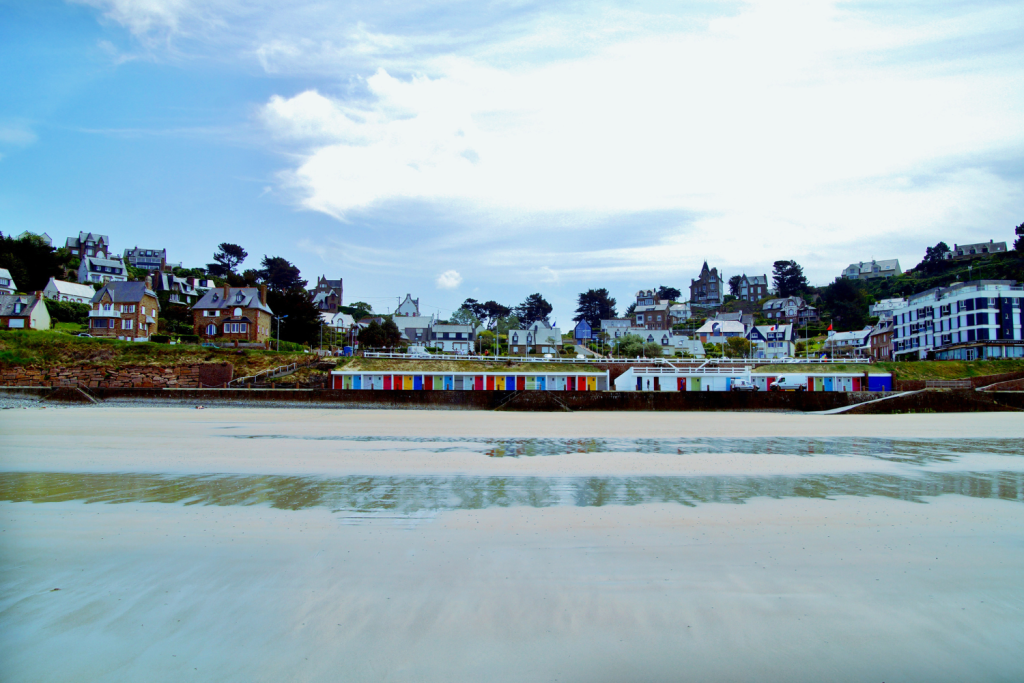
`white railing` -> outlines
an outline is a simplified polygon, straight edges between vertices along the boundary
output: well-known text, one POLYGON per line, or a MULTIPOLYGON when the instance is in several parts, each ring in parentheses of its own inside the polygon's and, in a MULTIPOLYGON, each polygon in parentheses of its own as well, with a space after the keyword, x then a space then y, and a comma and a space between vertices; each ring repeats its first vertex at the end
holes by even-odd
POLYGON ((234 379, 228 382, 227 386, 238 385, 243 385, 250 381, 254 383, 259 379, 267 380, 292 373, 304 366, 309 365, 311 361, 297 362, 261 371, 253 375, 234 379))
POLYGON ((686 368, 671 367, 667 368, 632 368, 634 375, 729 375, 744 374, 749 375, 753 366, 747 365, 740 367, 708 367, 686 368))
POLYGON ((484 356, 472 354, 437 354, 417 355, 383 352, 365 352, 362 357, 369 358, 412 360, 457 360, 538 363, 587 364, 607 364, 611 363, 632 364, 644 363, 665 364, 674 367, 685 364, 704 366, 712 365, 742 367, 746 365, 801 364, 823 364, 871 363, 870 359, 864 358, 836 359, 802 358, 761 359, 733 358, 693 359, 669 357, 653 358, 606 358, 602 357, 592 358, 546 358, 534 356, 484 356))
POLYGON ((90 310, 88 316, 88 317, 111 318, 119 318, 121 315, 121 311, 112 309, 110 310, 90 310))

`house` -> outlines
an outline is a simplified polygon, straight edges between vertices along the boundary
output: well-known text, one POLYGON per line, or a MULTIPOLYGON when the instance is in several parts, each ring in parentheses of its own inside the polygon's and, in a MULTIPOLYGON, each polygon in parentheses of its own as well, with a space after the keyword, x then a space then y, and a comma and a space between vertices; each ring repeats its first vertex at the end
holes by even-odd
POLYGON ((686 356, 703 358, 705 354, 703 346, 701 342, 690 337, 673 330, 646 330, 642 328, 630 328, 626 333, 640 337, 646 343, 653 343, 661 346, 663 355, 672 356, 679 352, 686 356))
POLYGON ((194 288, 197 292, 197 294, 202 294, 216 286, 214 280, 194 277, 187 277, 185 280, 187 284, 194 288))
POLYGON ((609 319, 600 321, 601 336, 606 340, 612 342, 627 333, 632 325, 633 319, 625 318, 623 319, 609 319))
POLYGON ((710 342, 715 344, 724 343, 725 339, 732 337, 745 337, 746 333, 746 329, 742 322, 725 320, 721 321, 715 320, 708 320, 695 333, 702 343, 706 343, 710 342))
POLYGON ((191 306, 199 298, 199 293, 195 287, 188 282, 188 279, 179 277, 167 272, 158 272, 153 274, 154 288, 156 292, 169 292, 168 301, 172 303, 178 303, 191 306))
POLYGON ((137 247, 130 249, 125 249, 123 257, 124 262, 133 267, 140 269, 162 271, 166 264, 166 249, 145 249, 137 247))
POLYGON ((658 300, 657 295, 657 290, 652 289, 648 290, 641 290, 636 293, 636 302, 633 315, 636 327, 651 330, 671 330, 672 322, 670 314, 671 302, 667 300, 658 300))
POLYGON ((439 349, 444 352, 463 354, 468 354, 473 350, 476 337, 476 331, 472 325, 452 324, 434 324, 430 330, 430 345, 439 349))
POLYGON ((432 326, 435 322, 434 316, 402 316, 396 315, 391 317, 402 334, 402 339, 412 344, 421 345, 430 345, 432 326))
POLYGON ((879 301, 869 306, 869 311, 870 315, 879 317, 881 319, 891 319, 893 310, 902 307, 906 304, 906 299, 902 298, 892 298, 879 301))
POLYGON ((0 329, 21 329, 44 330, 49 329, 51 325, 50 315, 42 298, 42 292, 36 292, 30 295, 12 295, 6 294, 0 295, 0 329))
POLYGON ((10 295, 15 293, 17 290, 16 284, 13 280, 9 270, 5 268, 0 268, 0 294, 10 295))
POLYGON ((69 237, 66 241, 66 247, 72 256, 82 258, 87 257, 96 257, 102 259, 110 259, 109 246, 109 236, 91 233, 80 232, 78 237, 69 237))
POLYGON ((573 336, 576 344, 585 344, 596 337, 590 324, 585 319, 581 319, 574 328, 573 336))
POLYGON ((891 277, 902 274, 899 264, 898 259, 883 260, 879 261, 873 259, 869 262, 860 262, 851 264, 842 272, 842 277, 852 279, 866 280, 891 277))
POLYGON ((717 312, 712 320, 721 321, 739 322, 743 324, 745 329, 745 334, 754 326, 754 317, 753 313, 747 313, 740 311, 735 312, 717 312))
POLYGON ((151 279, 147 278, 146 282, 110 281, 95 293, 91 301, 92 308, 89 312, 90 334, 95 337, 104 337, 135 341, 148 341, 151 335, 157 332, 159 305, 156 294, 152 289, 151 279))
POLYGON ((420 315, 418 299, 411 299, 411 295, 407 293, 406 297, 400 304, 396 310, 395 315, 398 316, 404 316, 419 317, 420 315))
POLYGON ((232 287, 225 285, 207 291, 192 308, 194 319, 194 333, 204 340, 230 341, 252 343, 266 343, 270 338, 273 313, 267 303, 267 286, 253 287, 232 287))
POLYGON ((723 303, 725 289, 723 279, 716 268, 709 268, 706 260, 697 279, 691 279, 690 292, 690 303, 697 306, 708 307, 717 307, 723 303))
POLYGON ((352 315, 344 313, 337 313, 333 314, 325 313, 321 313, 321 317, 325 325, 334 331, 336 342, 342 345, 349 345, 355 347, 357 343, 355 338, 360 328, 352 315))
POLYGON ((36 239, 48 246, 52 246, 52 238, 45 232, 39 234, 28 231, 24 231, 15 238, 21 240, 28 238, 36 239))
POLYGON ((869 337, 869 346, 871 358, 877 361, 888 361, 892 360, 892 350, 893 326, 892 317, 881 320, 873 327, 869 337))
POLYGON ((945 256, 954 260, 969 260, 996 253, 1005 253, 1007 250, 1007 242, 996 243, 992 240, 988 243, 984 243, 961 245, 954 244, 953 250, 945 256))
POLYGON ((68 301, 77 303, 90 304, 96 291, 92 286, 86 284, 82 284, 63 281, 51 277, 49 281, 42 291, 44 298, 56 301, 68 301))
POLYGON ((687 301, 682 303, 675 303, 671 304, 669 309, 670 323, 672 325, 681 324, 692 317, 692 313, 690 305, 687 301))
POLYGON ((343 305, 343 279, 338 279, 334 280, 328 279, 324 276, 319 276, 316 285, 309 293, 314 306, 320 311, 332 314, 338 313, 339 307, 343 305))
POLYGON ((113 259, 86 256, 81 258, 78 274, 78 282, 83 283, 104 283, 112 281, 127 282, 127 271, 123 261, 119 258, 113 259))
POLYGON ((509 355, 526 355, 530 353, 543 354, 557 354, 562 347, 563 343, 560 329, 551 327, 543 321, 538 321, 528 328, 507 331, 509 355))
POLYGON ((762 306, 763 316, 773 323, 786 323, 800 326, 818 321, 819 317, 817 309, 811 306, 801 297, 788 297, 767 300, 762 306))
POLYGON ((742 274, 740 280, 737 295, 738 299, 750 302, 755 303, 768 296, 768 283, 766 275, 758 276, 749 276, 742 274))
POLYGON ((873 327, 867 325, 864 329, 839 333, 831 333, 825 343, 824 348, 827 353, 832 356, 865 356, 870 352, 869 341, 873 327))
POLYGON ((764 325, 751 327, 745 337, 751 342, 753 358, 764 359, 790 358, 795 356, 794 326, 790 324, 780 324, 778 325, 764 325))
POLYGON ((906 305, 893 311, 893 356, 895 360, 927 359, 932 353, 937 360, 970 360, 1024 357, 1024 341, 1021 336, 1024 325, 1024 289, 1013 280, 980 280, 934 288, 908 297, 906 305))

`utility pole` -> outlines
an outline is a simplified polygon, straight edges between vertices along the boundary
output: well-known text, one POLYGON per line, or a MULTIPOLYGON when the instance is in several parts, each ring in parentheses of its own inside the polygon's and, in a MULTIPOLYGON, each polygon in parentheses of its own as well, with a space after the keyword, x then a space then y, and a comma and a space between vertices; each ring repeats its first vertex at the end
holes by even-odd
POLYGON ((278 329, 277 338, 277 351, 280 352, 280 328, 281 320, 288 317, 287 315, 283 316, 277 316, 277 325, 278 329))

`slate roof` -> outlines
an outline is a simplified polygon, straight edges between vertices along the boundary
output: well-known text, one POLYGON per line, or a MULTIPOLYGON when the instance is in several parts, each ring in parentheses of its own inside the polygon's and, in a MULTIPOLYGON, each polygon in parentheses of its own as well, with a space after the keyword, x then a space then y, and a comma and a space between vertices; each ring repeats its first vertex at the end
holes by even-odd
POLYGON ((783 324, 779 325, 758 325, 753 327, 748 335, 748 339, 757 336, 758 339, 767 340, 769 334, 773 327, 775 328, 773 334, 777 335, 772 341, 793 341, 794 337, 793 332, 793 326, 790 324, 783 324), (784 335, 781 339, 777 336, 780 332, 784 335))
POLYGON ((59 294, 71 296, 82 297, 91 299, 95 294, 94 287, 84 284, 57 280, 51 277, 51 281, 59 294))
POLYGON ((229 309, 237 307, 258 309, 273 315, 272 310, 260 300, 260 291, 258 287, 228 287, 228 297, 223 297, 224 287, 216 287, 207 291, 192 308, 197 309, 207 309, 212 310, 229 309), (238 299, 238 294, 242 294, 241 302, 238 299))
POLYGON ((92 303, 99 303, 102 299, 105 293, 109 293, 113 303, 140 303, 145 295, 148 294, 156 299, 156 293, 147 288, 145 282, 129 282, 111 281, 93 295, 92 299, 92 303))
POLYGON ((114 274, 121 274, 125 273, 125 265, 122 260, 114 259, 106 259, 93 256, 86 256, 82 258, 82 263, 87 263, 87 271, 104 272, 95 269, 93 266, 100 267, 108 267, 117 269, 114 274))
POLYGON ((0 295, 0 316, 9 317, 29 317, 36 304, 41 302, 36 299, 34 295, 0 295), (24 308, 20 313, 14 314, 14 305, 19 302, 25 304, 24 308))

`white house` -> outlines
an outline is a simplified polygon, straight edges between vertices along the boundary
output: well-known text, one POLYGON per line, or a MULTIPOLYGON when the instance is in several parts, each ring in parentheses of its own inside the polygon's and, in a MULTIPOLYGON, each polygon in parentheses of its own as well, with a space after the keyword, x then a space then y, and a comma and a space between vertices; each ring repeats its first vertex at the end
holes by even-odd
POLYGON ((7 329, 27 329, 42 330, 49 329, 51 325, 51 319, 48 311, 43 301, 41 291, 31 295, 0 295, 0 328, 7 329))
POLYGON ((52 276, 43 290, 43 294, 45 298, 56 301, 68 301, 78 303, 90 304, 95 292, 94 288, 89 285, 56 280, 52 276))
POLYGON ((626 334, 632 326, 632 319, 627 318, 623 319, 609 319, 600 321, 600 330, 608 341, 613 342, 617 339, 626 334))
POLYGON ((559 328, 554 328, 543 322, 537 322, 525 329, 512 329, 507 332, 509 352, 510 355, 524 355, 528 353, 556 354, 563 345, 561 332, 559 328))
POLYGON ((731 337, 744 337, 746 333, 745 325, 739 321, 721 320, 708 320, 705 324, 696 331, 696 335, 703 344, 709 342, 717 344, 724 343, 725 339, 731 337))
POLYGON ((128 280, 126 267, 122 259, 110 259, 86 256, 81 258, 78 274, 78 282, 86 283, 124 282, 128 280))
POLYGON ((850 264, 843 272, 842 276, 846 278, 863 280, 892 277, 902 274, 899 264, 898 259, 876 260, 873 259, 869 262, 860 262, 850 264))
POLYGON ((16 285, 8 269, 4 268, 0 268, 0 294, 4 294, 9 295, 14 294, 17 290, 16 285))
POLYGON ((419 306, 419 299, 412 299, 410 294, 407 293, 406 297, 399 305, 395 312, 395 316, 403 316, 420 317, 419 306))
POLYGON ((473 350, 476 335, 473 325, 451 324, 436 324, 431 327, 430 336, 430 345, 439 349, 444 352, 463 354, 468 354, 473 350))
POLYGON ((872 326, 867 326, 861 330, 852 331, 832 334, 827 340, 824 347, 827 352, 833 355, 852 355, 856 356, 865 355, 870 353, 869 341, 872 330, 872 326))
POLYGON ((771 325, 755 326, 751 328, 746 337, 751 343, 754 358, 765 359, 795 357, 795 347, 793 325, 771 325))
POLYGON ((905 298, 892 298, 881 300, 869 306, 869 311, 870 315, 878 317, 883 320, 892 318, 892 314, 895 309, 904 307, 907 302, 905 298))

